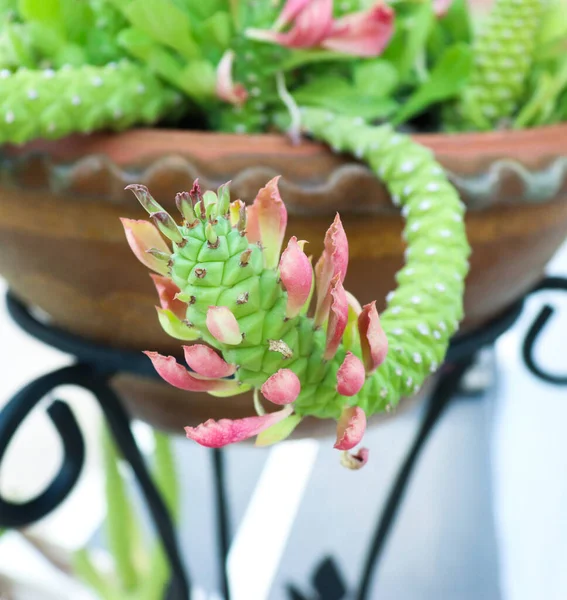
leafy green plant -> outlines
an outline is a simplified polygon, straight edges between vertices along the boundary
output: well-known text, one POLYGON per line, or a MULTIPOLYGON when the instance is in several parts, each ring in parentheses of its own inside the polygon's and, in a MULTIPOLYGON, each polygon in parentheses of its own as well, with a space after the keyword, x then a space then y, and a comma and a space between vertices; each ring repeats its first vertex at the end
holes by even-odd
MULTIPOLYGON (((122 469, 121 458, 108 432, 104 432, 103 444, 104 463, 106 480, 107 518, 105 523, 106 537, 109 552, 113 560, 108 569, 101 569, 96 562, 91 551, 85 548, 75 553, 74 560, 74 569, 79 578, 104 600, 154 600, 163 597, 164 590, 169 580, 169 569, 161 546, 156 543, 152 545, 143 531, 128 489, 128 478, 122 469)), ((170 441, 164 434, 154 431, 153 475, 157 486, 175 520, 179 515, 179 496, 177 476, 170 441)))
POLYGON ((566 29, 564 22, 565 0, 497 0, 488 18, 479 22, 472 18, 466 0, 456 0, 443 7, 438 0, 390 0, 390 6, 368 1, 335 2, 332 15, 325 12, 330 3, 319 0, 284 2, 250 2, 242 0, 89 0, 15 0, 4 3, 0 39, 0 66, 3 78, 0 90, 0 141, 22 142, 38 137, 60 137, 74 131, 88 132, 97 129, 121 129, 137 123, 150 123, 172 114, 172 105, 178 106, 177 119, 189 115, 204 128, 240 132, 265 131, 281 123, 281 113, 293 111, 293 104, 327 109, 344 116, 358 116, 371 123, 389 122, 414 128, 459 130, 533 127, 566 119, 566 29), (93 68, 105 69, 109 63, 128 64, 129 85, 152 90, 142 104, 116 100, 128 84, 110 81, 93 95, 92 81, 100 81, 93 68), (45 69, 66 70, 55 87, 59 90, 73 89, 72 94, 54 95, 44 77, 45 69), (369 47, 368 27, 379 44, 369 47), (71 109, 78 96, 83 103, 81 111, 71 109), (101 106, 107 102, 114 109, 105 112, 101 106), (309 21, 309 10, 318 17, 309 21))

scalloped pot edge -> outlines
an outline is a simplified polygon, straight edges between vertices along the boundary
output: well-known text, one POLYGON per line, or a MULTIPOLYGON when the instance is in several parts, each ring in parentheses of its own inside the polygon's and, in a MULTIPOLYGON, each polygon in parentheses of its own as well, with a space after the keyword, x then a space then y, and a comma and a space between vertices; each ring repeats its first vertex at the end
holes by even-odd
MULTIPOLYGON (((236 135, 149 129, 136 129, 119 134, 95 134, 88 136, 74 136, 56 141, 37 141, 18 147, 8 146, 3 149, 0 163, 2 183, 16 187, 42 189, 61 194, 104 198, 114 202, 128 201, 123 188, 134 181, 171 194, 187 186, 198 176, 205 188, 214 188, 231 178, 235 196, 251 201, 252 192, 276 174, 282 174, 281 189, 291 213, 328 214, 334 212, 371 214, 395 211, 385 189, 366 166, 349 157, 333 155, 324 145, 307 141, 294 147, 281 135, 240 136, 236 135)), ((536 204, 567 196, 567 124, 531 130, 474 134, 414 136, 416 140, 431 148, 470 209, 481 209, 498 204, 521 203, 536 204)))

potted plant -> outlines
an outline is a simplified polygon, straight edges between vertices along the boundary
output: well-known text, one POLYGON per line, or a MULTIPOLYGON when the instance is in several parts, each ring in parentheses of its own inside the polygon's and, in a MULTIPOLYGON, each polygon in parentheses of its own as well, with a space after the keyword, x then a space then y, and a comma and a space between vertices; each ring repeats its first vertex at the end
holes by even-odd
MULTIPOLYGON (((368 168, 374 150, 366 142, 388 132, 387 122, 431 150, 470 209, 466 227, 473 250, 465 297, 465 328, 481 323, 506 307, 534 284, 567 231, 567 205, 564 201, 567 103, 566 31, 561 18, 564 2, 497 0, 488 16, 474 27, 465 0, 450 3, 410 0, 382 3, 362 1, 294 0, 284 3, 217 0, 205 3, 189 0, 93 0, 79 4, 70 0, 8 2, 1 43, 0 139, 3 143, 0 200, 0 271, 18 295, 47 312, 56 324, 88 338, 119 347, 179 353, 179 343, 165 339, 154 317, 152 282, 129 260, 118 217, 133 214, 126 184, 145 183, 166 210, 172 210, 175 193, 189 188, 198 176, 203 189, 214 189, 230 179, 233 196, 249 203, 269 178, 281 173, 280 190, 288 208, 290 231, 299 239, 313 240, 309 252, 320 256, 327 223, 338 209, 351 242, 349 275, 345 285, 364 303, 378 298, 380 312, 405 256, 399 205, 418 193, 425 204, 444 201, 451 188, 421 174, 432 153, 417 148, 403 135, 388 137, 387 157, 368 168), (400 172, 416 175, 417 187, 398 186, 392 178, 389 195, 381 183, 400 172), (309 133, 314 141, 299 141, 300 132, 309 133)), ((248 413, 248 398, 204 404, 199 396, 176 395, 162 386, 123 375, 115 384, 141 415, 162 427, 178 427, 180 412, 200 421, 214 413, 229 417, 248 413)), ((425 235, 416 227, 407 240, 425 235)))

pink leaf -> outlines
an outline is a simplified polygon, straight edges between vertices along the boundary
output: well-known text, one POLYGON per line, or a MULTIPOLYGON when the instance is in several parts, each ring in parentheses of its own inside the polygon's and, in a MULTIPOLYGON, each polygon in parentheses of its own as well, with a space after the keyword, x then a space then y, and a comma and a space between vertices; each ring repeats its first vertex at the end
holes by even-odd
POLYGON ((247 236, 250 242, 260 242, 264 248, 264 263, 267 268, 273 268, 277 266, 287 224, 287 212, 278 189, 279 176, 273 179, 263 188, 259 192, 253 204, 247 207, 247 236), (255 239, 256 235, 260 239, 255 239))
POLYGON ((334 448, 341 450, 350 450, 360 442, 364 435, 366 427, 366 416, 363 410, 359 407, 345 407, 337 424, 337 439, 334 448))
POLYGON ((282 254, 279 266, 281 280, 288 296, 287 300, 286 315, 288 318, 292 318, 300 314, 301 310, 309 298, 311 290, 313 278, 313 272, 310 261, 298 243, 297 239, 294 235, 289 241, 286 249, 282 254))
POLYGON ((332 280, 330 289, 331 301, 327 331, 326 343, 326 347, 323 359, 328 360, 333 358, 339 346, 348 321, 348 303, 345 291, 338 275, 332 280))
POLYGON ((435 14, 437 18, 441 18, 445 16, 449 10, 452 4, 453 0, 434 0, 433 5, 435 14))
POLYGON ((333 20, 333 0, 289 0, 276 23, 276 30, 268 30, 248 29, 245 34, 253 39, 275 43, 292 48, 309 48, 319 46, 331 31, 333 20), (276 31, 286 24, 291 24, 289 31, 283 32, 276 31))
POLYGON ((276 28, 278 29, 288 24, 294 20, 309 4, 312 0, 287 0, 287 1, 281 12, 279 16, 276 24, 276 28))
POLYGON ((185 303, 175 297, 180 291, 177 285, 168 277, 152 274, 150 274, 158 293, 161 307, 166 310, 170 310, 174 315, 180 319, 185 319, 187 306, 185 303))
POLYGON ((235 54, 232 50, 226 50, 218 65, 216 75, 216 92, 218 97, 223 100, 236 106, 240 106, 244 104, 248 98, 248 94, 243 85, 234 83, 232 76, 233 65, 235 54))
POLYGON ((342 453, 341 458, 341 462, 342 466, 351 470, 358 470, 365 466, 368 461, 369 455, 369 450, 366 448, 360 448, 357 452, 352 454, 346 451, 342 453))
POLYGON ((196 427, 185 427, 186 437, 195 441, 203 446, 215 448, 219 448, 229 444, 245 440, 258 434, 287 417, 293 412, 291 407, 288 406, 276 412, 263 415, 243 418, 234 420, 224 419, 217 421, 211 419, 196 427))
POLYGON ((264 397, 274 404, 283 405, 294 402, 298 396, 301 390, 300 380, 294 372, 289 369, 280 369, 274 375, 270 376, 262 386, 261 390, 264 397))
POLYGON ((294 48, 309 48, 317 46, 328 36, 332 28, 332 22, 333 0, 312 0, 304 5, 300 11, 294 6, 295 20, 289 32, 277 34, 277 42, 284 46, 294 48))
POLYGON ((121 218, 128 243, 134 254, 142 264, 162 275, 166 275, 168 271, 168 267, 166 263, 160 260, 147 251, 154 249, 171 255, 171 251, 155 226, 150 222, 143 220, 136 220, 121 218))
POLYGON ((152 362, 155 369, 162 379, 173 386, 188 391, 201 392, 229 390, 233 388, 235 382, 228 380, 201 380, 196 378, 186 369, 176 361, 174 357, 170 356, 163 356, 156 352, 145 352, 152 362))
POLYGON ((320 326, 327 318, 331 302, 330 289, 331 280, 338 275, 342 284, 346 275, 348 264, 348 241, 340 219, 339 215, 337 214, 333 223, 326 233, 324 244, 324 251, 315 267, 315 271, 317 294, 317 302, 315 316, 315 325, 320 326))
POLYGON ((347 352, 346 356, 337 373, 337 390, 339 394, 349 397, 356 395, 362 388, 364 384, 366 375, 364 366, 361 360, 351 352, 347 352))
POLYGON ((190 368, 200 375, 207 378, 218 379, 231 376, 235 373, 236 369, 234 365, 229 364, 210 347, 200 344, 188 346, 183 346, 185 359, 190 368))
POLYGON ((228 307, 223 306, 219 307, 215 306, 211 306, 208 310, 206 318, 206 324, 209 331, 213 337, 223 344, 232 345, 236 345, 240 344, 242 340, 242 336, 238 322, 233 314, 228 307))
POLYGON ((383 363, 387 355, 388 349, 388 341, 385 333, 381 325, 375 301, 364 306, 363 310, 358 319, 358 324, 363 360, 367 374, 372 373, 377 367, 383 363))
POLYGON ((323 41, 322 46, 333 51, 364 57, 373 57, 379 55, 384 49, 392 37, 394 30, 394 10, 380 2, 367 11, 350 14, 334 21, 332 29, 327 38, 323 41))

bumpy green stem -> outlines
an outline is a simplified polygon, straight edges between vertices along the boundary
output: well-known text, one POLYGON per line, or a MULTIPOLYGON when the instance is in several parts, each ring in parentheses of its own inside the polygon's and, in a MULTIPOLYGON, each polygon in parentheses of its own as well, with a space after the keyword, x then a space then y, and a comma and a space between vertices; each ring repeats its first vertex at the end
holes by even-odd
POLYGON ((333 360, 324 361, 325 332, 315 328, 312 319, 302 315, 291 319, 286 318, 287 293, 280 286, 277 269, 265 268, 262 247, 250 243, 242 231, 221 214, 194 222, 181 228, 182 241, 175 244, 170 263, 172 279, 182 292, 179 298, 188 303, 186 319, 208 344, 221 351, 225 362, 238 366, 235 376, 245 389, 260 386, 282 367, 297 373, 302 385, 301 392, 295 403, 296 414, 338 419, 345 404, 361 406, 369 415, 396 405, 402 395, 412 394, 443 361, 449 339, 462 317, 463 281, 468 269, 467 257, 469 250, 464 232, 462 203, 429 152, 387 126, 377 128, 323 111, 311 109, 303 111, 303 124, 316 137, 326 141, 339 151, 353 152, 366 159, 403 207, 402 211, 407 218, 408 262, 398 276, 399 289, 389 298, 389 306, 382 316, 383 325, 392 346, 387 359, 355 397, 347 398, 337 393, 337 373, 348 349, 360 356, 361 352, 357 341, 351 349, 341 345, 333 360), (243 339, 236 347, 221 343, 208 332, 206 318, 210 306, 227 306, 237 319, 243 339))
POLYGON ((241 107, 222 105, 217 125, 220 130, 239 133, 264 132, 271 124, 271 119, 274 112, 274 104, 281 110, 281 102, 278 97, 275 73, 276 66, 280 64, 288 50, 278 45, 260 42, 246 38, 247 28, 268 29, 272 27, 279 13, 279 8, 275 2, 248 2, 241 5, 240 29, 232 44, 236 57, 234 67, 234 79, 245 87, 249 95, 248 101, 241 107))
POLYGON ((390 126, 371 127, 356 119, 340 117, 322 110, 303 110, 303 124, 316 138, 325 141, 338 152, 348 152, 365 159, 376 174, 387 186, 395 202, 401 206, 406 222, 404 237, 408 244, 405 267, 397 274, 398 289, 388 297, 388 307, 380 318, 390 344, 389 356, 353 401, 360 406, 369 414, 379 412, 399 401, 400 397, 416 392, 430 373, 434 372, 444 360, 449 340, 463 316, 462 298, 470 251, 466 238, 463 219, 464 207, 457 194, 429 150, 394 132, 390 126))
POLYGON ((543 10, 543 0, 496 0, 484 28, 476 38, 474 46, 474 67, 469 84, 463 92, 460 103, 456 106, 454 114, 447 116, 449 128, 460 130, 476 129, 485 130, 494 129, 514 116, 524 99, 528 79, 534 56, 535 41, 543 10))
POLYGON ((145 69, 126 61, 104 67, 84 66, 77 68, 63 68, 57 71, 21 69, 14 73, 6 70, 0 72, 0 142, 22 143, 37 138, 55 139, 74 132, 86 133, 101 129, 121 130, 137 123, 152 123, 167 113, 177 101, 177 95, 162 84, 145 69))

